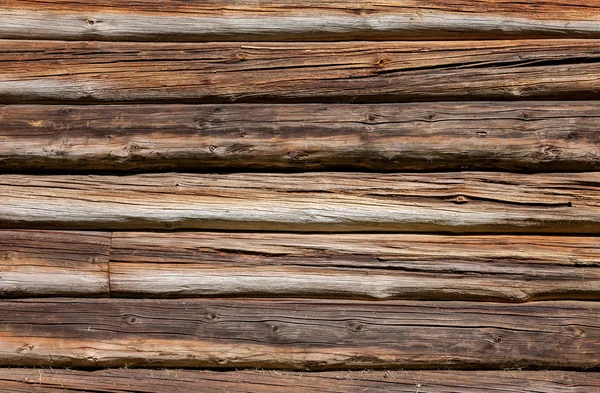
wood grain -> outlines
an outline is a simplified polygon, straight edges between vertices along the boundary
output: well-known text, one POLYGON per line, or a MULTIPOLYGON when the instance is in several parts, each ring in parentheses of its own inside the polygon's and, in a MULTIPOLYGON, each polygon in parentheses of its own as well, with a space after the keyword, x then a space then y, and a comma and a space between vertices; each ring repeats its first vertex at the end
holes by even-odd
POLYGON ((404 301, 372 302, 323 300, 259 300, 244 299, 202 300, 43 299, 39 300, 7 300, 0 303, 0 366, 102 367, 197 367, 238 368, 247 367, 320 370, 325 369, 401 368, 489 368, 500 369, 522 367, 592 369, 600 366, 600 304, 596 302, 542 302, 518 304, 404 301))
POLYGON ((0 4, 0 37, 81 40, 168 40, 172 41, 257 40, 423 39, 557 37, 600 37, 600 3, 596 0, 577 0, 568 2, 535 0, 525 2, 496 0, 479 1, 459 0, 382 0, 378 1, 366 0, 347 2, 336 0, 321 0, 317 1, 247 0, 238 1, 216 0, 196 2, 142 0, 130 1, 106 0, 89 1, 55 0, 2 0, 0 4))
POLYGON ((429 371, 425 370, 413 371, 356 371, 303 373, 285 371, 251 370, 222 372, 191 370, 113 369, 95 371, 87 371, 52 369, 12 369, 1 368, 0 373, 0 390, 12 393, 35 392, 53 393, 76 392, 100 392, 131 393, 132 389, 139 393, 161 393, 181 390, 187 392, 240 392, 255 393, 322 392, 328 393, 339 392, 361 393, 370 392, 419 393, 551 393, 563 392, 572 393, 589 393, 600 389, 600 375, 591 372, 547 371, 429 371))
POLYGON ((13 231, 1 230, 0 235, 0 298, 12 297, 55 296, 109 296, 108 266, 109 260, 110 234, 93 232, 36 231, 17 230, 13 231))
POLYGON ((252 104, 210 105, 11 105, 0 107, 0 171, 109 171, 176 170, 199 171, 222 169, 237 170, 260 169, 313 170, 331 169, 397 171, 459 170, 558 171, 581 171, 600 170, 600 117, 598 113, 599 101, 556 102, 467 102, 352 105, 295 104, 262 105, 252 104))
POLYGON ((0 103, 107 102, 207 103, 256 102, 333 102, 337 103, 509 99, 600 99, 600 47, 597 40, 510 40, 506 41, 406 42, 265 43, 168 43, 25 41, 0 41, 0 60, 3 72, 0 76, 0 103))
POLYGON ((340 234, 316 235, 309 234, 182 232, 171 233, 117 232, 113 234, 107 233, 25 230, 14 231, 0 231, 0 298, 11 298, 41 296, 183 297, 227 296, 388 299, 465 300, 489 300, 519 302, 548 299, 597 299, 600 294, 600 255, 595 237, 507 236, 438 236, 434 235, 340 234))
POLYGON ((101 229, 198 229, 308 231, 406 231, 419 232, 440 231, 462 233, 477 232, 552 233, 597 234, 600 230, 600 172, 532 175, 476 172, 425 174, 384 174, 323 172, 294 174, 252 173, 213 174, 177 174, 167 173, 124 176, 72 175, 56 176, 0 175, 0 227, 8 228, 101 229))
POLYGON ((545 299, 600 299, 600 252, 596 237, 508 236, 434 236, 430 235, 340 234, 315 235, 309 234, 182 232, 171 233, 117 232, 113 235, 110 269, 111 295, 116 296, 141 297, 253 296, 387 299, 478 300, 525 301, 545 299))

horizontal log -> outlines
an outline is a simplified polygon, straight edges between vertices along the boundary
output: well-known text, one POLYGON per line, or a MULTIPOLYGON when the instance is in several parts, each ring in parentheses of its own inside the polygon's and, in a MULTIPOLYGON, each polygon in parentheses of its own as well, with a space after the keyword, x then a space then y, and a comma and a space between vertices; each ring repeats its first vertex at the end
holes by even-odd
POLYGON ((16 231, 2 230, 0 234, 0 298, 43 296, 194 297, 222 296, 231 297, 322 297, 376 299, 487 300, 520 302, 547 299, 597 299, 600 294, 600 257, 595 237, 507 236, 439 236, 435 235, 343 234, 314 235, 310 234, 182 232, 171 233, 121 232, 112 233, 112 247, 109 246, 111 233, 20 230, 16 231))
POLYGON ((600 67, 600 47, 597 40, 511 40, 507 41, 279 43, 137 43, 38 41, 0 41, 0 60, 3 72, 0 76, 0 103, 55 102, 186 102, 220 103, 241 102, 334 102, 338 103, 503 99, 600 99, 600 81, 597 77, 600 67))
POLYGON ((250 367, 298 369, 429 368, 494 368, 541 367, 579 369, 597 368, 600 364, 600 327, 598 317, 600 304, 596 302, 542 302, 519 304, 452 302, 412 302, 408 301, 370 302, 322 300, 194 300, 51 299, 47 300, 7 300, 0 303, 0 366, 102 367, 199 367, 232 368, 250 367))
POLYGON ((382 0, 378 1, 364 0, 349 2, 337 0, 305 1, 260 0, 183 2, 175 0, 143 0, 123 2, 113 0, 79 1, 68 0, 36 1, 3 0, 0 15, 0 37, 83 40, 177 40, 181 41, 250 40, 420 39, 527 37, 600 37, 600 4, 597 0, 555 1, 532 0, 527 2, 494 0, 483 1, 456 0, 382 0))
POLYGON ((89 232, 37 231, 14 230, 10 231, 2 230, 0 234, 0 298, 30 296, 109 296, 108 268, 109 258, 110 234, 89 232))
POLYGON ((240 230, 313 231, 358 231, 467 232, 560 233, 598 234, 600 230, 600 172, 532 175, 475 172, 428 174, 385 174, 320 172, 295 174, 244 173, 222 174, 151 174, 124 176, 67 175, 63 176, 0 175, 0 227, 9 228, 98 229, 178 229, 182 228, 240 230))
POLYGON ((0 107, 0 171, 128 171, 177 169, 194 171, 218 168, 231 169, 269 169, 273 168, 301 170, 346 169, 393 171, 454 170, 562 171, 600 170, 600 116, 597 109, 600 102, 472 102, 365 105, 324 105, 316 104, 268 105, 245 104, 217 105, 100 105, 96 106, 12 105, 0 107))
POLYGON ((43 392, 47 393, 103 392, 128 393, 134 390, 139 393, 161 393, 180 390, 190 392, 201 390, 210 392, 285 393, 292 391, 301 393, 316 392, 337 392, 362 393, 371 391, 401 393, 429 392, 442 393, 553 393, 565 391, 573 393, 588 393, 600 389, 600 374, 591 372, 547 371, 429 371, 425 370, 316 372, 311 373, 263 370, 249 370, 222 372, 193 370, 117 369, 90 371, 55 369, 32 369, 2 368, 0 372, 0 389, 13 393, 43 392))
POLYGON ((600 295, 600 252, 596 237, 504 236, 447 236, 368 234, 330 234, 324 235, 302 234, 185 232, 167 233, 117 232, 113 235, 110 269, 111 295, 116 296, 143 297, 246 296, 392 299, 477 300, 525 301, 545 299, 598 299, 600 295))

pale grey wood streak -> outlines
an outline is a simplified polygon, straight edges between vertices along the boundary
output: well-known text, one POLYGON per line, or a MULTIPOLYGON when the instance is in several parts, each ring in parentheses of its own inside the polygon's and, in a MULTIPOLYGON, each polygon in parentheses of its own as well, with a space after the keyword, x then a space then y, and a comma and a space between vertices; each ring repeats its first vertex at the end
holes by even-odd
POLYGON ((161 229, 191 228, 249 230, 310 231, 417 231, 482 232, 542 232, 596 234, 600 231, 600 172, 531 175, 477 172, 426 174, 384 174, 323 172, 294 174, 251 173, 215 174, 177 174, 167 173, 124 176, 66 175, 62 176, 0 175, 0 227, 10 228, 161 229))
POLYGON ((0 298, 11 297, 56 296, 109 296, 109 284, 108 270, 110 239, 110 233, 52 231, 0 230, 0 298))
POLYGON ((578 171, 600 170, 600 102, 466 102, 353 105, 301 104, 283 105, 238 104, 224 105, 8 105, 0 108, 0 171, 131 171, 176 169, 194 171, 211 170, 216 168, 244 170, 277 168, 299 170, 346 169, 394 171, 449 170, 578 171))
POLYGON ((388 392, 397 393, 457 393, 588 393, 600 390, 600 374, 591 372, 547 371, 519 371, 515 370, 497 371, 444 371, 410 370, 314 372, 308 373, 272 370, 214 371, 204 370, 110 369, 94 371, 55 369, 34 369, 0 368, 0 388, 3 392, 18 393, 63 393, 67 390, 72 393, 106 392, 121 393, 160 393, 180 391, 187 392, 244 393, 333 393, 337 392, 352 393, 388 392))
POLYGON ((227 102, 333 102, 338 103, 504 99, 591 99, 600 97, 600 47, 597 40, 511 40, 507 41, 405 42, 261 43, 168 43, 25 41, 0 41, 0 60, 2 67, 0 78, 0 103, 55 102, 184 102, 188 103, 227 102))
POLYGON ((367 234, 317 234, 178 232, 174 233, 114 232, 110 266, 111 295, 116 296, 143 297, 245 296, 291 297, 330 297, 380 299, 436 299, 522 301, 546 299, 598 299, 600 295, 600 251, 596 237, 515 236, 455 236, 367 234))
POLYGON ((527 2, 494 0, 484 1, 460 0, 383 0, 379 1, 363 0, 349 2, 337 0, 302 1, 262 0, 184 2, 173 0, 149 0, 127 1, 109 0, 83 1, 60 0, 38 1, 2 0, 0 4, 0 38, 27 38, 81 40, 138 40, 142 41, 165 40, 174 41, 263 40, 434 39, 554 37, 600 37, 600 3, 596 0, 573 0, 568 2, 533 0, 527 2))
POLYGON ((600 302, 570 301, 511 304, 469 302, 300 300, 202 299, 169 300, 119 299, 44 299, 38 300, 5 300, 0 303, 0 366, 117 367, 133 366, 242 368, 246 367, 298 369, 431 368, 489 368, 500 369, 522 367, 592 369, 600 366, 600 302))

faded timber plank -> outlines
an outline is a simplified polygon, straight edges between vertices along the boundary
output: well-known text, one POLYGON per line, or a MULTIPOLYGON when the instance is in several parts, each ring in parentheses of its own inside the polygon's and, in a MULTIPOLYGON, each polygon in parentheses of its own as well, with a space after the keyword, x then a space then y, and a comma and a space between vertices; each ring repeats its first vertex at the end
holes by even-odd
POLYGON ((209 40, 282 40, 413 39, 555 37, 600 37, 600 3, 596 0, 577 0, 568 2, 533 0, 526 2, 493 0, 489 1, 449 0, 388 0, 376 1, 364 0, 349 2, 337 0, 306 1, 258 0, 235 1, 219 0, 195 2, 143 0, 135 1, 101 0, 92 2, 63 0, 41 1, 4 0, 0 2, 0 37, 84 40, 209 40))
POLYGON ((271 105, 242 104, 220 105, 102 105, 95 106, 9 105, 0 108, 0 171, 35 171, 44 170, 77 171, 110 170, 114 171, 182 169, 194 171, 216 168, 231 169, 266 169, 275 168, 301 170, 346 169, 395 171, 446 170, 578 171, 600 170, 600 102, 471 102, 464 102, 376 105, 321 105, 317 104, 271 105))
POLYGON ((204 392, 250 392, 254 393, 323 392, 327 393, 340 392, 449 393, 588 393, 600 390, 600 377, 597 373, 585 372, 551 371, 422 371, 356 371, 304 373, 296 372, 260 370, 223 372, 188 370, 115 369, 96 371, 86 371, 51 369, 2 369, 0 371, 0 389, 5 392, 17 393, 30 392, 63 393, 67 390, 72 393, 79 392, 104 392, 129 393, 133 391, 141 393, 163 393, 167 391, 204 392))
POLYGON ((171 43, 24 41, 0 41, 0 60, 3 72, 0 76, 0 103, 51 102, 204 102, 333 102, 338 103, 503 99, 600 99, 600 46, 598 40, 510 40, 506 41, 281 43, 171 43))
POLYGON ((150 174, 126 176, 67 175, 63 176, 0 175, 0 227, 8 228, 101 229, 176 229, 180 228, 297 231, 384 231, 513 232, 598 233, 600 229, 600 172, 532 175, 476 172, 425 174, 384 174, 323 172, 294 174, 244 173, 222 174, 150 174))
POLYGON ((182 232, 171 233, 117 232, 113 235, 110 269, 111 295, 116 296, 144 297, 249 296, 391 299, 434 299, 527 301, 545 299, 598 299, 600 295, 600 251, 596 237, 512 236, 434 236, 429 235, 339 234, 316 235, 308 234, 182 232))
POLYGON ((110 241, 110 234, 93 232, 37 231, 16 230, 12 231, 2 230, 0 234, 0 298, 9 297, 40 296, 109 296, 108 269, 110 241))
POLYGON ((424 368, 489 368, 540 367, 586 369, 600 365, 600 304, 596 302, 542 302, 518 304, 404 301, 374 302, 323 300, 202 300, 43 299, 39 300, 7 300, 0 302, 0 366, 127 367, 131 366, 240 368, 245 367, 303 369, 424 368))

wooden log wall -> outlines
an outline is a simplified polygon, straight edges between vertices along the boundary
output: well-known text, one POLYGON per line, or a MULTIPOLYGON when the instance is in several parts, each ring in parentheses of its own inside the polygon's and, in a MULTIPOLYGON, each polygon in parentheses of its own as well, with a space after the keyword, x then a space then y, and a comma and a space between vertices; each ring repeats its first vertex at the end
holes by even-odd
POLYGON ((354 392, 377 391, 431 393, 470 392, 577 393, 600 392, 600 21, 600 0, 444 0, 318 1, 0 0, 0 392, 39 392, 354 392))

